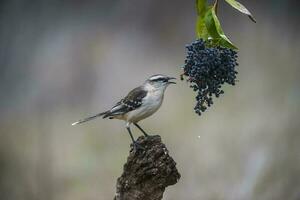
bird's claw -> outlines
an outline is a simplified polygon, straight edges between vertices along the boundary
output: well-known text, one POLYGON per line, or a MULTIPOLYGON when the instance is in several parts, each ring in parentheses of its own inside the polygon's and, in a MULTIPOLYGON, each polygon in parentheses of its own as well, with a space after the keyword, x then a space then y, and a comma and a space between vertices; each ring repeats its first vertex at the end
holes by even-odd
POLYGON ((136 142, 133 142, 133 150, 136 151, 141 150, 145 150, 145 148, 141 146, 141 145, 136 142))

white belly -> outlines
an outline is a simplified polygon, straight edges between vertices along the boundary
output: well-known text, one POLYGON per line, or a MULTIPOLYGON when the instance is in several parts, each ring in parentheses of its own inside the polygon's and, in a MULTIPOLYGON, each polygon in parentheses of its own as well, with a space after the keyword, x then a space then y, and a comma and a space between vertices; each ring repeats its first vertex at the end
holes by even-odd
POLYGON ((155 91, 148 94, 147 95, 144 99, 142 104, 138 109, 128 112, 125 116, 125 120, 132 123, 137 122, 150 116, 156 112, 160 107, 162 103, 163 99, 163 92, 157 91, 155 91))

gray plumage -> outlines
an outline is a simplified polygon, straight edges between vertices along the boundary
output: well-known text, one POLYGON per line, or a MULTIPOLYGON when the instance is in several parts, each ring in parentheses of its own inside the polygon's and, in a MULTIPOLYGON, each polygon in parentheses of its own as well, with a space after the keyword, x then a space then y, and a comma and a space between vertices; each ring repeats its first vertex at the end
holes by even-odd
POLYGON ((72 124, 73 125, 75 125, 83 123, 91 120, 96 118, 100 116, 102 116, 102 118, 108 118, 113 119, 115 115, 116 116, 123 115, 129 112, 138 108, 142 105, 142 101, 145 96, 147 95, 147 91, 143 89, 143 86, 140 86, 130 91, 126 97, 122 99, 114 106, 109 110, 95 115, 78 121, 72 124))
POLYGON ((129 132, 132 139, 135 145, 135 142, 132 136, 130 129, 130 124, 132 123, 140 129, 144 134, 144 135, 148 136, 144 130, 136 123, 150 116, 157 111, 160 107, 162 103, 164 95, 165 90, 169 84, 176 83, 169 80, 176 78, 163 75, 157 74, 159 75, 154 75, 147 79, 144 84, 130 91, 126 97, 122 99, 109 110, 87 118, 78 121, 72 124, 73 125, 80 124, 89 121, 98 117, 113 119, 118 119, 126 121, 126 127, 129 132))
POLYGON ((102 117, 104 118, 108 117, 113 118, 113 116, 126 114, 127 113, 138 108, 142 105, 142 101, 145 96, 147 95, 147 91, 141 86, 138 87, 129 92, 127 96, 116 104, 111 110, 107 111, 105 115, 102 117))

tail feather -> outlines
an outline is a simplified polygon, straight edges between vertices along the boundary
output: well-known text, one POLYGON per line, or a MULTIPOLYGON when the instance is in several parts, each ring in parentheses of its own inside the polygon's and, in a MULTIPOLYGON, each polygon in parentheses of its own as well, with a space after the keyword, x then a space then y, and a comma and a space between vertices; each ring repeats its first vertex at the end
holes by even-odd
POLYGON ((73 123, 72 122, 72 126, 86 122, 96 118, 100 116, 106 115, 108 112, 108 111, 104 112, 103 112, 93 116, 89 117, 86 118, 73 123))

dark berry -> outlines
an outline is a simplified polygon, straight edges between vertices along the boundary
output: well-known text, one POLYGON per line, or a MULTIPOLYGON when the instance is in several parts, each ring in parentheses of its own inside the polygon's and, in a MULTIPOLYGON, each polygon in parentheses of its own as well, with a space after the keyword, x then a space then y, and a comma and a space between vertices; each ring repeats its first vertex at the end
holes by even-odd
POLYGON ((235 85, 237 72, 234 67, 238 66, 237 59, 237 52, 231 49, 219 46, 215 47, 211 47, 208 43, 201 39, 200 39, 188 45, 186 45, 187 53, 183 70, 183 75, 187 77, 187 81, 191 82, 191 87, 194 91, 198 93, 196 97, 197 102, 194 110, 199 116, 203 112, 209 107, 213 104, 212 96, 218 97, 225 92, 221 88, 222 85, 226 83, 231 85, 235 85))

